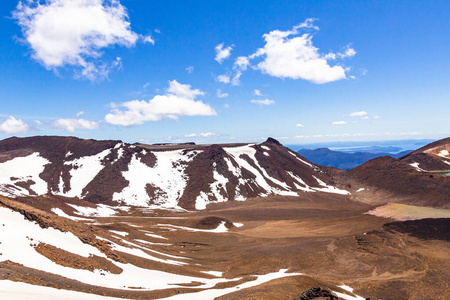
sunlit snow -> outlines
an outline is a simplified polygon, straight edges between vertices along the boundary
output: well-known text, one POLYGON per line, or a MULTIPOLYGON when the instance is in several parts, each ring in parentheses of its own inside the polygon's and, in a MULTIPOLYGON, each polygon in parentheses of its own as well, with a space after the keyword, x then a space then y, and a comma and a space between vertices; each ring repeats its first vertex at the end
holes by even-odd
POLYGON ((29 191, 14 184, 20 182, 32 181, 33 182, 30 186, 30 189, 39 195, 46 194, 47 192, 47 183, 38 176, 44 171, 45 165, 50 162, 46 159, 42 157, 36 152, 25 157, 17 157, 5 162, 0 163, 0 195, 11 197, 30 195, 29 191))

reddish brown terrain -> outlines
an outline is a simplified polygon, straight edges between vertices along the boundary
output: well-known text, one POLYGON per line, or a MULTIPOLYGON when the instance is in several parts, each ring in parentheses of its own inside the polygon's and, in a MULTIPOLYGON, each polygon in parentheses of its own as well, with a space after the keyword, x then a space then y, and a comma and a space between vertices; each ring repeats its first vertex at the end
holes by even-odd
POLYGON ((13 283, 18 282, 117 298, 138 299, 293 299, 307 289, 318 286, 331 292, 340 299, 449 299, 450 261, 448 218, 450 178, 432 171, 443 170, 430 168, 417 158, 425 155, 445 162, 448 139, 400 159, 378 158, 348 172, 314 165, 272 139, 261 144, 209 145, 129 145, 114 141, 81 140, 73 138, 37 137, 25 139, 12 138, 0 142, 0 190, 4 196, 0 196, 0 281, 11 285, 0 292, 28 296, 27 288, 15 292, 13 283), (131 170, 138 166, 143 174, 153 174, 166 161, 176 172, 156 173, 174 178, 168 181, 151 178, 130 177, 131 170), (134 196, 147 195, 144 202, 114 200, 115 193, 132 196, 127 187, 141 188, 134 196), (4 170, 5 166, 19 166, 25 170, 4 170), (29 157, 26 164, 14 159, 29 157), (415 161, 423 171, 411 166, 415 161), (98 165, 95 170, 85 166, 98 165))

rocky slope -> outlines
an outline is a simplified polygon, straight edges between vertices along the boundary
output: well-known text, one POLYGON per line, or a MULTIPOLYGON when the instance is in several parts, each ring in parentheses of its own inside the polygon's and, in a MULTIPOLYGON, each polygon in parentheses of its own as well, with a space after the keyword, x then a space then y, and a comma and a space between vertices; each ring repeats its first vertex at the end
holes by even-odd
POLYGON ((346 174, 347 178, 356 179, 357 182, 364 185, 373 192, 381 190, 391 194, 390 202, 401 202, 424 206, 429 206, 445 208, 450 208, 450 177, 446 172, 450 167, 450 137, 428 145, 398 159, 386 156, 377 158, 369 161, 360 166, 350 170, 346 174))
POLYGON ((19 197, 45 195, 52 195, 79 199, 96 204, 144 206, 165 208, 204 209, 208 203, 247 199, 251 197, 262 197, 270 195, 297 195, 297 192, 314 192, 318 191, 347 194, 348 192, 327 184, 328 178, 321 169, 271 138, 262 144, 206 145, 198 146, 190 144, 176 146, 170 145, 133 145, 115 141, 83 140, 71 137, 39 137, 11 138, 0 141, 0 194, 9 197, 19 197))

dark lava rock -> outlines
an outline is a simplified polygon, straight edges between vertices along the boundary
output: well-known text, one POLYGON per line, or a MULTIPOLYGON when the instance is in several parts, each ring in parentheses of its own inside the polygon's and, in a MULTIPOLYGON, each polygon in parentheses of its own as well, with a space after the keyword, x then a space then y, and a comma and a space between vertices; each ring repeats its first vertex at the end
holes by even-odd
POLYGON ((428 219, 413 220, 407 221, 403 221, 388 223, 382 226, 387 230, 410 234, 410 235, 421 239, 428 240, 437 240, 450 241, 450 218, 442 218, 432 219, 428 218, 428 219))
POLYGON ((297 296, 294 300, 310 300, 314 299, 333 300, 338 300, 338 297, 334 296, 330 291, 323 289, 320 287, 313 287, 311 288, 306 290, 301 294, 297 296))

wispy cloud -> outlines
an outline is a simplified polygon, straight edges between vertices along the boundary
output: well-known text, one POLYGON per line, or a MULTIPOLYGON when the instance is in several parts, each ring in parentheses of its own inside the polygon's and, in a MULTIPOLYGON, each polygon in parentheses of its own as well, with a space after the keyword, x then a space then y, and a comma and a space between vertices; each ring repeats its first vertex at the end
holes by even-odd
POLYGON ((134 46, 139 39, 146 43, 155 43, 150 36, 143 36, 132 31, 130 25, 126 8, 120 4, 119 0, 109 1, 103 1, 85 0, 81 1, 65 0, 48 0, 43 3, 36 0, 20 1, 13 13, 13 17, 17 19, 24 36, 24 41, 32 48, 32 57, 49 70, 54 70, 69 65, 75 68, 76 77, 85 78, 95 80, 106 78, 110 70, 121 68, 120 58, 108 63, 99 61, 103 54, 102 49, 115 45, 130 47, 134 46))
POLYGON ((81 119, 61 119, 55 120, 52 124, 53 127, 67 131, 72 132, 76 131, 78 129, 86 129, 91 130, 98 129, 99 127, 99 122, 95 121, 87 120, 83 119, 79 118, 81 119))
POLYGON ((185 70, 190 74, 194 72, 194 67, 192 66, 188 66, 185 70))
POLYGON ((206 132, 204 133, 193 133, 184 135, 184 137, 190 138, 193 137, 204 137, 202 138, 210 137, 214 137, 219 135, 216 133, 210 132, 206 132))
POLYGON ((145 122, 150 121, 157 121, 166 118, 173 119, 177 119, 182 116, 211 116, 216 115, 215 111, 210 105, 206 104, 201 101, 195 99, 205 93, 197 89, 192 89, 190 85, 177 83, 177 80, 169 81, 169 87, 164 95, 158 95, 149 101, 139 100, 135 100, 123 103, 119 105, 115 105, 110 113, 105 116, 105 121, 111 124, 126 126, 137 125, 141 125, 145 122))
POLYGON ((275 101, 273 100, 267 99, 263 99, 265 100, 250 100, 250 102, 254 104, 265 105, 271 105, 275 104, 275 101))
POLYGON ((298 123, 297 122, 296 127, 304 127, 304 125, 300 123, 298 123))
POLYGON ((79 111, 76 115, 76 117, 78 117, 84 114, 84 111, 79 111))
POLYGON ((352 113, 351 112, 350 117, 363 117, 369 114, 365 111, 357 111, 352 113))
POLYGON ((259 96, 263 96, 260 90, 256 89, 254 91, 254 95, 259 96))
POLYGON ((218 98, 224 98, 229 96, 229 94, 221 91, 221 89, 217 89, 217 93, 216 94, 218 98))
POLYGON ((333 120, 332 125, 344 125, 349 123, 346 121, 334 121, 333 120))

